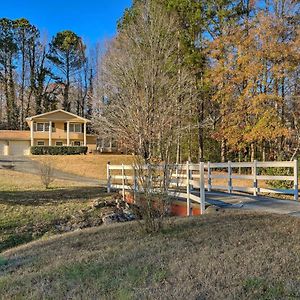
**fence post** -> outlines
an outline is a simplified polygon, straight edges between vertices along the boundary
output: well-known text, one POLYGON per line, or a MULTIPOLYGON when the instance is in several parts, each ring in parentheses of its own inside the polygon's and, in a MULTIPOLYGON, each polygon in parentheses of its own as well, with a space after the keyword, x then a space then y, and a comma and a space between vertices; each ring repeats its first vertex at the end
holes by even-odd
POLYGON ((252 173, 253 177, 253 195, 256 196, 257 196, 258 187, 257 174, 257 160, 254 160, 253 163, 252 173))
POLYGON ((186 178, 187 176, 186 180, 187 196, 187 216, 190 216, 191 210, 190 192, 190 174, 189 165, 189 161, 187 161, 186 166, 186 178))
POLYGON ((211 183, 211 173, 210 162, 209 160, 207 164, 208 170, 208 192, 211 192, 211 186, 212 188, 211 183))
POLYGON ((205 212, 205 186, 204 169, 204 162, 200 162, 200 195, 200 210, 201 214, 204 214, 205 212))
POLYGON ((232 193, 232 174, 231 161, 228 161, 228 192, 231 193, 232 193))
POLYGON ((138 190, 137 178, 135 177, 137 177, 136 174, 136 168, 135 166, 131 167, 133 168, 133 189, 134 203, 136 199, 136 194, 138 190))
POLYGON ((125 200, 125 175, 124 164, 122 164, 122 198, 124 202, 125 200))
POLYGON ((110 193, 111 189, 111 181, 110 166, 110 162, 108 162, 107 165, 107 193, 110 193))
POLYGON ((298 201, 298 162, 296 158, 294 161, 294 200, 298 201))

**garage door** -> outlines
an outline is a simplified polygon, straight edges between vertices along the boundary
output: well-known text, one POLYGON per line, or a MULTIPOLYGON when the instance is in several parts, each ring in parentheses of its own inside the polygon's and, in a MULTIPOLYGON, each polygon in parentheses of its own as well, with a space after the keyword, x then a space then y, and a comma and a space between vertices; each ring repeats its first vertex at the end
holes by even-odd
POLYGON ((9 144, 9 154, 12 155, 16 156, 29 155, 30 153, 30 142, 28 141, 10 141, 9 144))
POLYGON ((0 141, 0 155, 7 155, 7 142, 5 141, 0 141))

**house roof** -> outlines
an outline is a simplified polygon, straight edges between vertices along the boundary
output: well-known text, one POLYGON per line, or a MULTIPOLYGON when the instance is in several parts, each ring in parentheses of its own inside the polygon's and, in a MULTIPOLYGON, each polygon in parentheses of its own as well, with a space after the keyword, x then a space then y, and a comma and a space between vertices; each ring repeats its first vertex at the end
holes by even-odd
POLYGON ((30 131, 11 130, 1 130, 0 133, 0 140, 30 140, 30 131))
POLYGON ((37 115, 29 117, 26 118, 26 121, 31 121, 35 119, 36 118, 45 117, 58 112, 61 112, 73 117, 81 120, 85 122, 91 122, 91 121, 85 118, 81 117, 77 115, 66 111, 61 109, 56 110, 52 111, 37 115))

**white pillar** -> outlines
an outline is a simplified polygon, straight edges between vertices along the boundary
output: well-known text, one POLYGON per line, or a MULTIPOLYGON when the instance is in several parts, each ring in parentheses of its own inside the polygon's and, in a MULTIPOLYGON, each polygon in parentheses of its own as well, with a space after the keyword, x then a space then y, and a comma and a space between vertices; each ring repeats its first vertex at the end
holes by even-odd
POLYGON ((112 139, 110 139, 109 144, 109 152, 112 152, 112 139))
POLYGON ((70 146, 70 123, 71 122, 67 121, 67 146, 70 146))
POLYGON ((105 145, 105 141, 103 137, 101 140, 101 152, 105 151, 104 150, 105 145))
POLYGON ((30 123, 31 137, 31 146, 34 146, 34 125, 33 127, 34 123, 31 119, 30 123))
POLYGON ((52 146, 52 121, 49 121, 49 146, 52 146))
POLYGON ((86 146, 86 121, 84 124, 84 146, 86 146))

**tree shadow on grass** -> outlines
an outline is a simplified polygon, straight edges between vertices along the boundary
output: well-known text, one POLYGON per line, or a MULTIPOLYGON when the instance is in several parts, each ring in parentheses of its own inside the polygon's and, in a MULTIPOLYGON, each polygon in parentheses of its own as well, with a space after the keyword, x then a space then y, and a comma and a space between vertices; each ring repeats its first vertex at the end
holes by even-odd
POLYGON ((110 195, 107 194, 105 189, 101 187, 91 187, 90 186, 86 187, 58 188, 57 189, 20 191, 0 191, 0 203, 8 205, 43 205, 53 203, 59 203, 70 200, 87 200, 99 197, 100 198, 105 198, 110 195))

